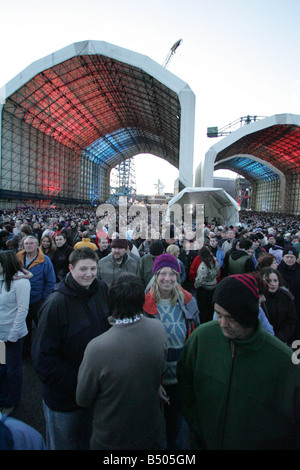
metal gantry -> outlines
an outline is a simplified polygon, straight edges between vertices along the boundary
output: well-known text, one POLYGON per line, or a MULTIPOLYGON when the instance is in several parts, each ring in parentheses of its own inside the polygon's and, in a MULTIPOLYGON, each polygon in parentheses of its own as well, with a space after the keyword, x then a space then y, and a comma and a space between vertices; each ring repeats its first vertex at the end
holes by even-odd
POLYGON ((126 197, 129 203, 134 203, 136 196, 136 184, 135 165, 134 158, 130 158, 125 160, 118 165, 112 170, 110 192, 110 197, 108 202, 114 204, 118 204, 120 197, 126 197))

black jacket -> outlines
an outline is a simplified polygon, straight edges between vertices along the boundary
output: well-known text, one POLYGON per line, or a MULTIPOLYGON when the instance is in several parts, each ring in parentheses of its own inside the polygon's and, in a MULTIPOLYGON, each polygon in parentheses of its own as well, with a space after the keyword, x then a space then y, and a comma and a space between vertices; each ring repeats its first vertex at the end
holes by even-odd
POLYGON ((76 402, 77 373, 82 360, 85 348, 92 339, 108 330, 110 326, 108 320, 109 313, 108 302, 108 289, 104 282, 95 279, 88 289, 81 287, 69 273, 64 281, 56 285, 55 290, 46 300, 41 307, 39 323, 32 348, 33 365, 42 383, 42 395, 47 406, 54 411, 71 411, 79 408, 76 402))
POLYGON ((105 257, 111 253, 111 245, 107 245, 109 246, 104 250, 102 252, 99 248, 97 251, 97 253, 99 260, 105 257))
POLYGON ((284 342, 288 343, 295 329, 297 318, 296 310, 294 302, 294 297, 285 287, 279 287, 275 293, 268 292, 265 297, 266 297, 263 307, 269 320, 269 321, 273 327, 275 336, 284 342))
POLYGON ((182 249, 178 257, 183 263, 185 267, 186 273, 187 273, 185 281, 182 283, 182 287, 186 290, 190 292, 193 288, 193 283, 189 278, 189 274, 191 266, 194 260, 198 253, 198 250, 190 250, 187 252, 186 250, 182 249))
POLYGON ((278 267, 278 270, 281 274, 288 288, 295 298, 294 300, 297 314, 297 321, 295 329, 291 339, 291 341, 295 340, 300 339, 300 265, 296 262, 293 266, 289 266, 282 260, 278 267))
POLYGON ((54 253, 52 258, 52 262, 56 276, 56 282, 60 282, 61 281, 65 278, 69 271, 69 257, 72 252, 73 252, 73 248, 66 243, 61 247, 57 247, 57 248, 54 253))

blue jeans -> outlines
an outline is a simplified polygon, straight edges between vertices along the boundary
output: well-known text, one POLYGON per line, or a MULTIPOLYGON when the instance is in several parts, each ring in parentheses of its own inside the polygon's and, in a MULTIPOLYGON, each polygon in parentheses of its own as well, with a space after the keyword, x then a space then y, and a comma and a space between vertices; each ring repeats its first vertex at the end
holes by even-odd
POLYGON ((166 423, 167 450, 189 450, 189 429, 187 424, 182 414, 181 407, 181 402, 178 391, 178 384, 172 385, 163 385, 169 398, 170 405, 164 404, 164 411, 166 423))
POLYGON ((43 406, 46 423, 46 446, 48 450, 88 450, 92 431, 92 409, 80 409, 68 412, 55 411, 51 410, 43 401, 43 406))
POLYGON ((22 351, 24 337, 17 341, 8 343, 6 347, 6 364, 0 364, 0 408, 9 408, 17 406, 20 400, 23 380, 22 351))

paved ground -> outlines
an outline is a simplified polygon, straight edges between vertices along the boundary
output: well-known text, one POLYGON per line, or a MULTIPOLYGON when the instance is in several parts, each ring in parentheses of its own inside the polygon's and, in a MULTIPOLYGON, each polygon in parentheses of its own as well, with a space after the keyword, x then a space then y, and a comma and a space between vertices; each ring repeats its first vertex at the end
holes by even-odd
POLYGON ((19 405, 11 415, 13 417, 22 421, 31 426, 39 432, 40 432, 45 440, 45 421, 42 408, 41 385, 39 380, 33 368, 31 359, 25 359, 23 362, 23 385, 21 401, 19 405))

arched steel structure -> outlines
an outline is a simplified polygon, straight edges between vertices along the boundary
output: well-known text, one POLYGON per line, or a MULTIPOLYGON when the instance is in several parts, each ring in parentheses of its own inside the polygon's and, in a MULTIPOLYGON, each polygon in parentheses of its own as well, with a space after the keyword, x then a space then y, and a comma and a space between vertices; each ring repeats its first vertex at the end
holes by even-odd
POLYGON ((251 209, 260 211, 262 210, 295 214, 300 214, 300 115, 278 114, 244 126, 212 146, 206 154, 204 161, 197 167, 195 180, 196 186, 213 187, 213 171, 219 169, 229 169, 243 175, 252 185, 251 209))
POLYGON ((157 63, 145 56, 101 41, 84 41, 67 47, 33 63, 7 84, 4 90, 4 99, 0 108, 1 168, 1 181, 0 198, 27 199, 42 199, 72 203, 103 202, 109 198, 109 178, 111 169, 119 163, 137 154, 150 153, 162 158, 178 168, 181 188, 193 185, 193 161, 195 96, 187 84, 157 63))

